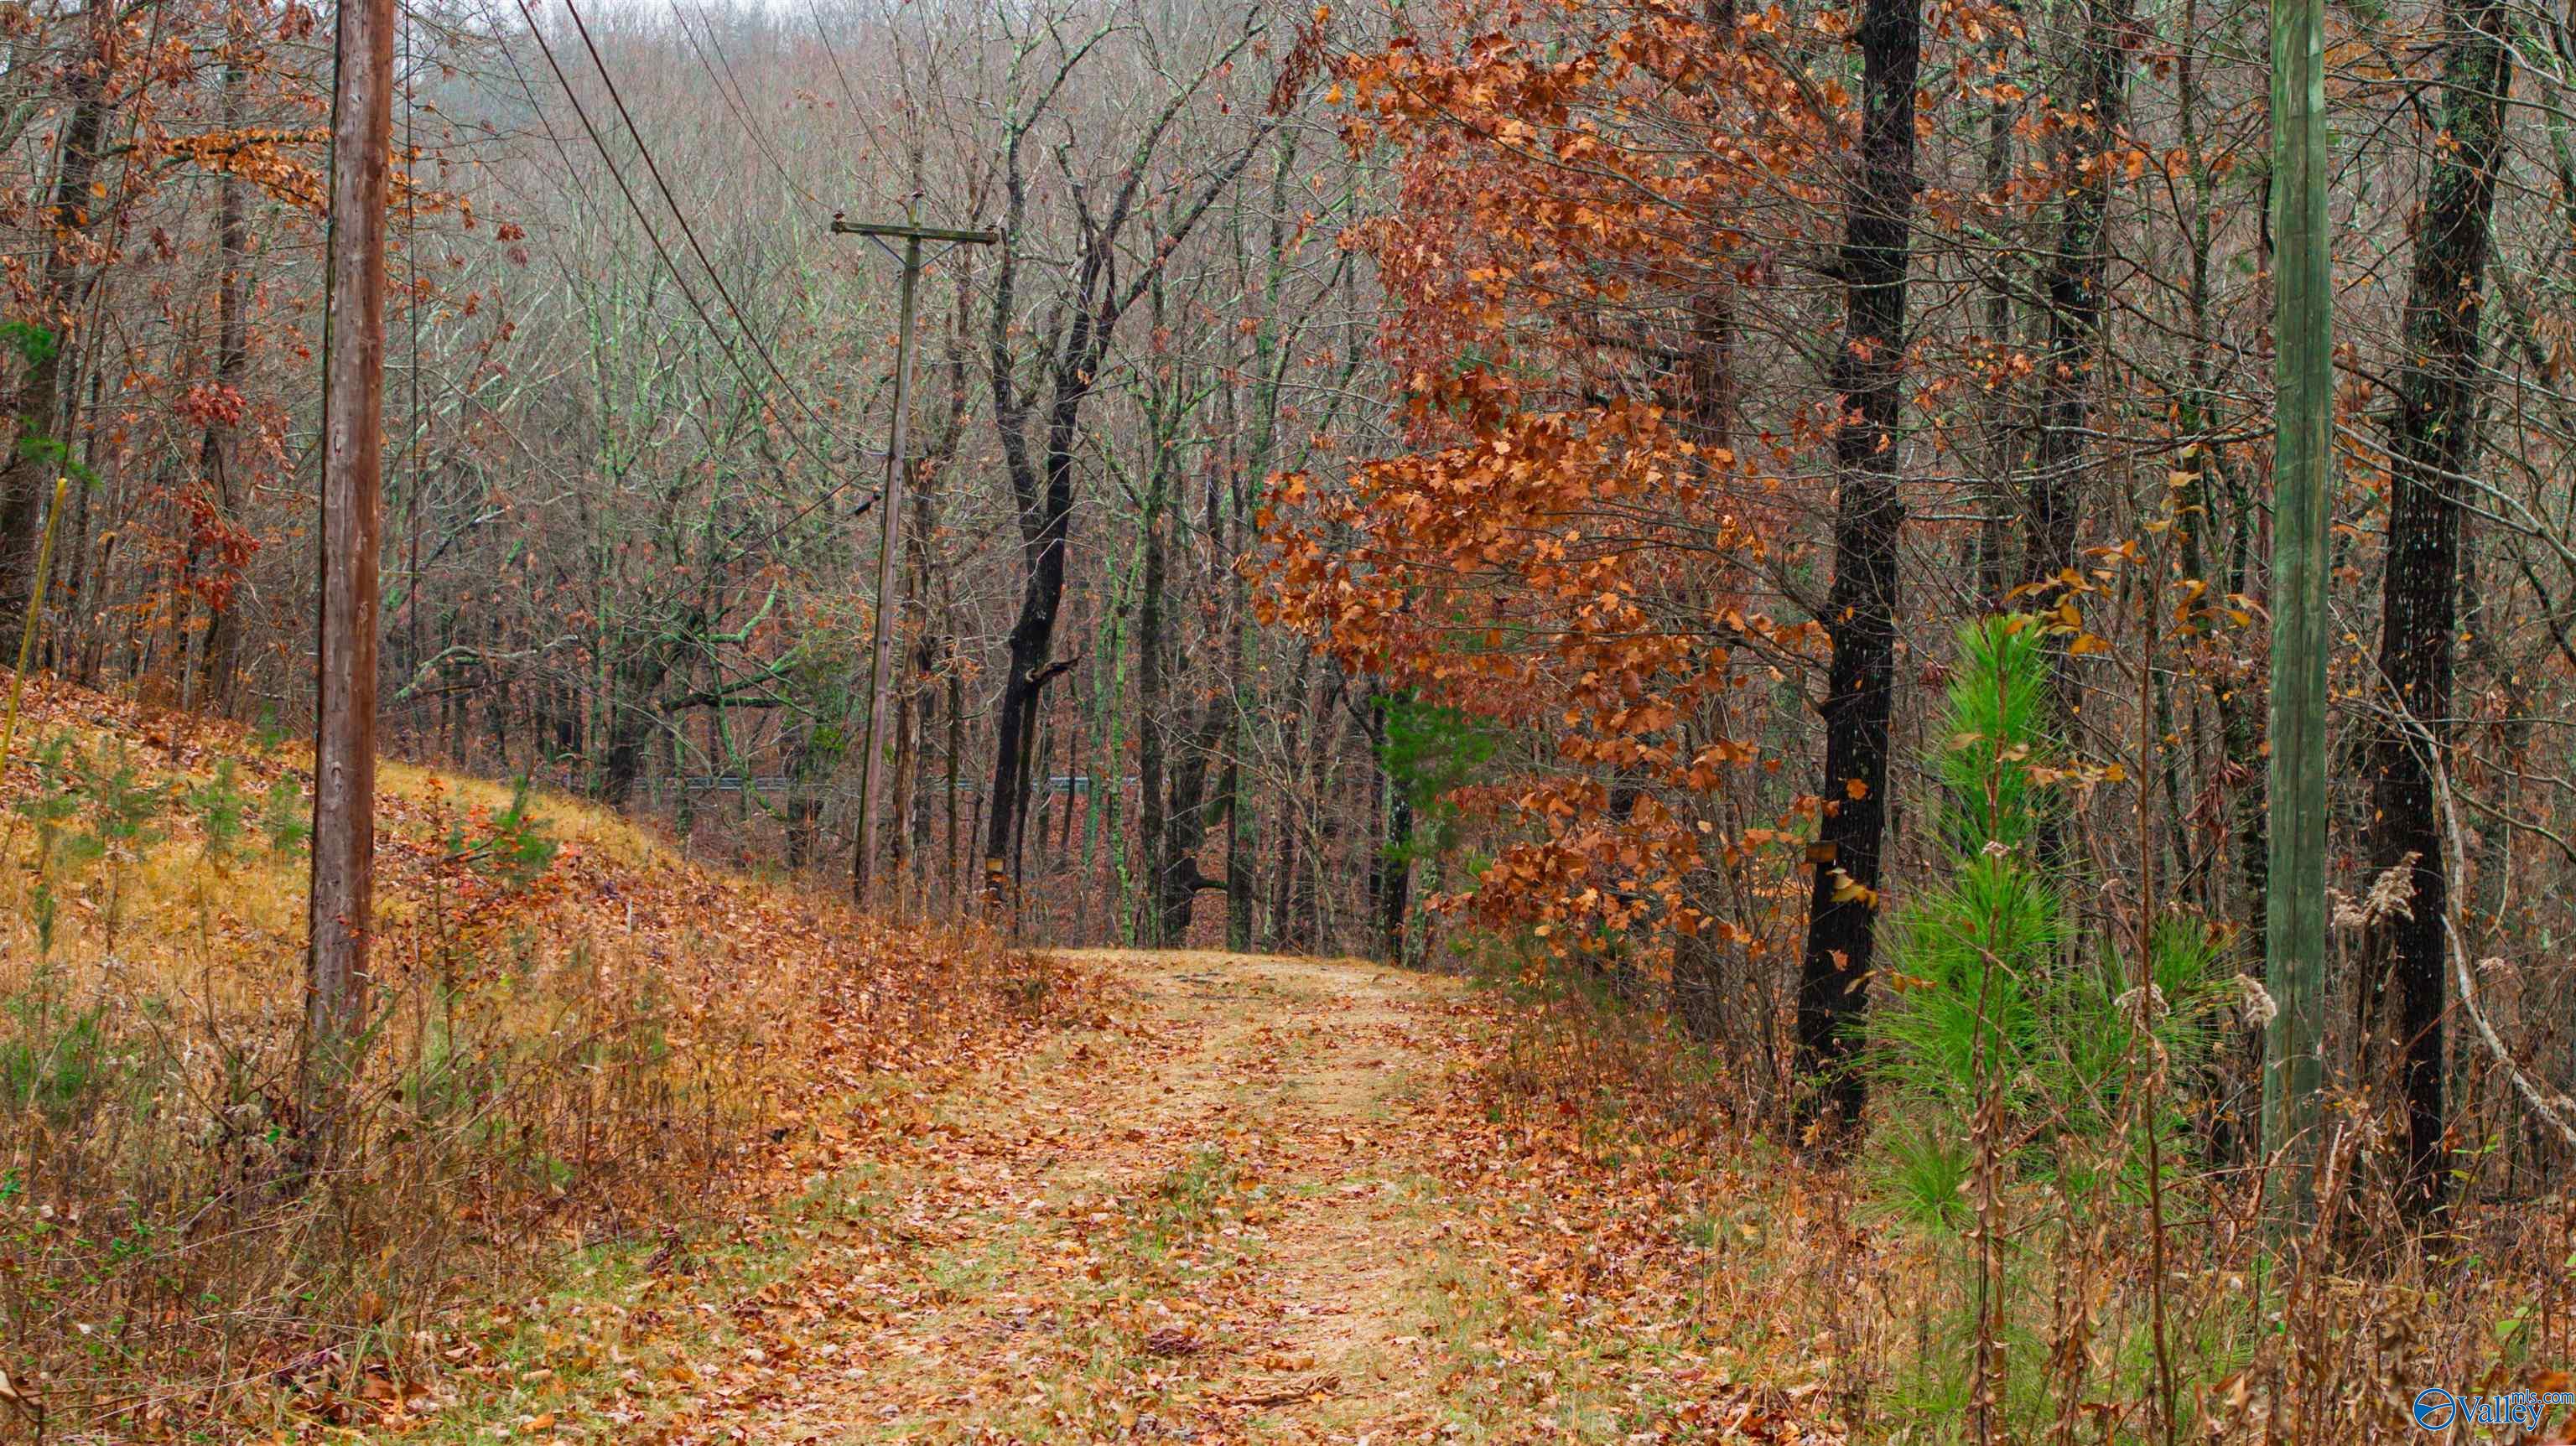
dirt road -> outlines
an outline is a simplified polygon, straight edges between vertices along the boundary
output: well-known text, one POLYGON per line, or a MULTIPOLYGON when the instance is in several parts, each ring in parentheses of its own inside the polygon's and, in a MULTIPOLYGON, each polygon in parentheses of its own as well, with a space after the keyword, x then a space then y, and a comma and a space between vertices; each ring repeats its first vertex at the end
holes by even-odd
POLYGON ((735 1361, 699 1384, 677 1439, 774 1441, 1039 1440, 1355 1441, 1438 1430, 1444 1305, 1457 1293, 1443 1245, 1456 1223, 1419 1151, 1449 1058, 1442 1031, 1457 1028, 1447 981, 1360 962, 1122 951, 1071 956, 1114 972, 1130 1002, 1107 1028, 1070 1034, 1055 1049, 952 1096, 902 1128, 903 1151, 832 1181, 816 1249, 736 1309, 735 1361))

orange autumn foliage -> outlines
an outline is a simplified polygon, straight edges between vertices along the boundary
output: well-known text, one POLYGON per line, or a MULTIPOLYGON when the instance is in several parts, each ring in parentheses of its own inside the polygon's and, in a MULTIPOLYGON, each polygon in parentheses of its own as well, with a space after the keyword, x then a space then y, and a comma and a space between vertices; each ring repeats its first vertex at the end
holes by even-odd
POLYGON ((1619 935, 1651 967, 1681 938, 1712 931, 1757 948, 1758 921, 1715 917, 1709 873, 1784 835, 1746 822, 1788 823, 1758 775, 1779 768, 1758 737, 1768 689, 1801 664, 1821 635, 1811 624, 1778 624, 1762 608, 1802 475, 1840 420, 1828 396, 1785 394, 1755 415, 1741 401, 1735 341, 1750 307, 1776 317, 1788 256, 1830 234, 1833 161, 1854 131, 1849 95, 1796 62, 1798 48, 1841 43, 1828 24, 1799 26, 1778 7, 1739 12, 1653 4, 1552 7, 1542 16, 1454 7, 1454 47, 1406 36, 1337 67, 1350 144, 1396 151, 1397 211, 1344 237, 1372 258, 1394 302, 1379 345, 1405 378, 1406 453, 1367 463, 1334 485, 1300 473, 1279 478, 1263 515, 1265 620, 1308 632, 1348 666, 1532 738, 1524 774, 1466 789, 1456 799, 1506 830, 1495 862, 1463 900, 1485 924, 1530 927, 1560 950, 1619 935))

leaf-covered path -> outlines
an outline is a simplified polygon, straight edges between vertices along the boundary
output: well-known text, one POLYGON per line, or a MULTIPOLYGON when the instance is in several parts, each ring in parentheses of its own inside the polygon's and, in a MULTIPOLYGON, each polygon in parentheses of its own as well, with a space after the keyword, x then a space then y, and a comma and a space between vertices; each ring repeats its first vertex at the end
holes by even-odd
POLYGON ((736 1308, 739 1364, 697 1382, 681 1439, 777 1441, 1141 1439, 1343 1441, 1436 1431, 1435 1345, 1423 1298, 1456 1223, 1421 1154, 1459 1023, 1446 980, 1360 963, 1182 953, 1102 953, 1074 956, 1118 976, 1131 1003, 1116 1018, 948 1097, 885 1134, 902 1142, 889 1159, 844 1170, 826 1238, 791 1271, 736 1308))

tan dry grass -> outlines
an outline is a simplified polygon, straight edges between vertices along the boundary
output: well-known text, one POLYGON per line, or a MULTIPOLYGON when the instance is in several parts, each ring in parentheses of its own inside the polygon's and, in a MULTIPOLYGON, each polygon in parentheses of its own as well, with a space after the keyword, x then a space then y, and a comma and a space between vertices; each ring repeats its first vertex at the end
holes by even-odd
POLYGON ((325 1133, 302 1115, 296 1074, 306 860, 253 828, 226 850, 185 798, 229 762, 254 819, 270 789, 307 786, 302 750, 263 746, 249 734, 31 678, 18 743, 0 787, 0 1177, 0 1369, 49 1414, 53 1439, 145 1439, 283 1397, 307 1420, 375 1420, 455 1345, 459 1306, 538 1282, 573 1250, 705 1222, 797 1182, 844 1147, 847 1107, 882 1080, 964 1070, 1009 1049, 1083 993, 1073 973, 1011 952, 976 932, 893 927, 826 897, 709 871, 606 811, 550 794, 534 799, 540 869, 508 866, 510 787, 393 762, 380 776, 378 940, 368 1046, 357 1083, 325 1133), (119 766, 152 801, 143 836, 94 850, 79 841, 119 766), (71 809, 48 859, 18 806, 46 791, 35 760, 56 741, 88 767, 59 769, 50 791, 71 809))

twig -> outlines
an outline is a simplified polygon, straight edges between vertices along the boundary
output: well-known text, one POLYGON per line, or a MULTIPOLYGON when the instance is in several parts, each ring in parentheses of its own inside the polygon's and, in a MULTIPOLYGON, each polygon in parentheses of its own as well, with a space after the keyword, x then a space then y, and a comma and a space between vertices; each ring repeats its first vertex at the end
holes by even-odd
MULTIPOLYGON (((2576 1100, 2542 1089, 2514 1056, 2479 1005, 2467 951, 2446 906, 2441 922, 2451 953, 2463 1011, 2533 1113, 2555 1130, 2572 1147, 2576 1147, 2576 1125, 2568 1117, 2576 1112, 2576 1100)), ((2465 878, 2465 852, 2456 802, 2439 754, 2418 722, 2401 708, 2396 714, 2400 723, 2425 749, 2429 771, 2442 804, 2445 842, 2451 880, 2465 878)), ((2456 896, 2456 887, 2445 899, 2456 896)))

